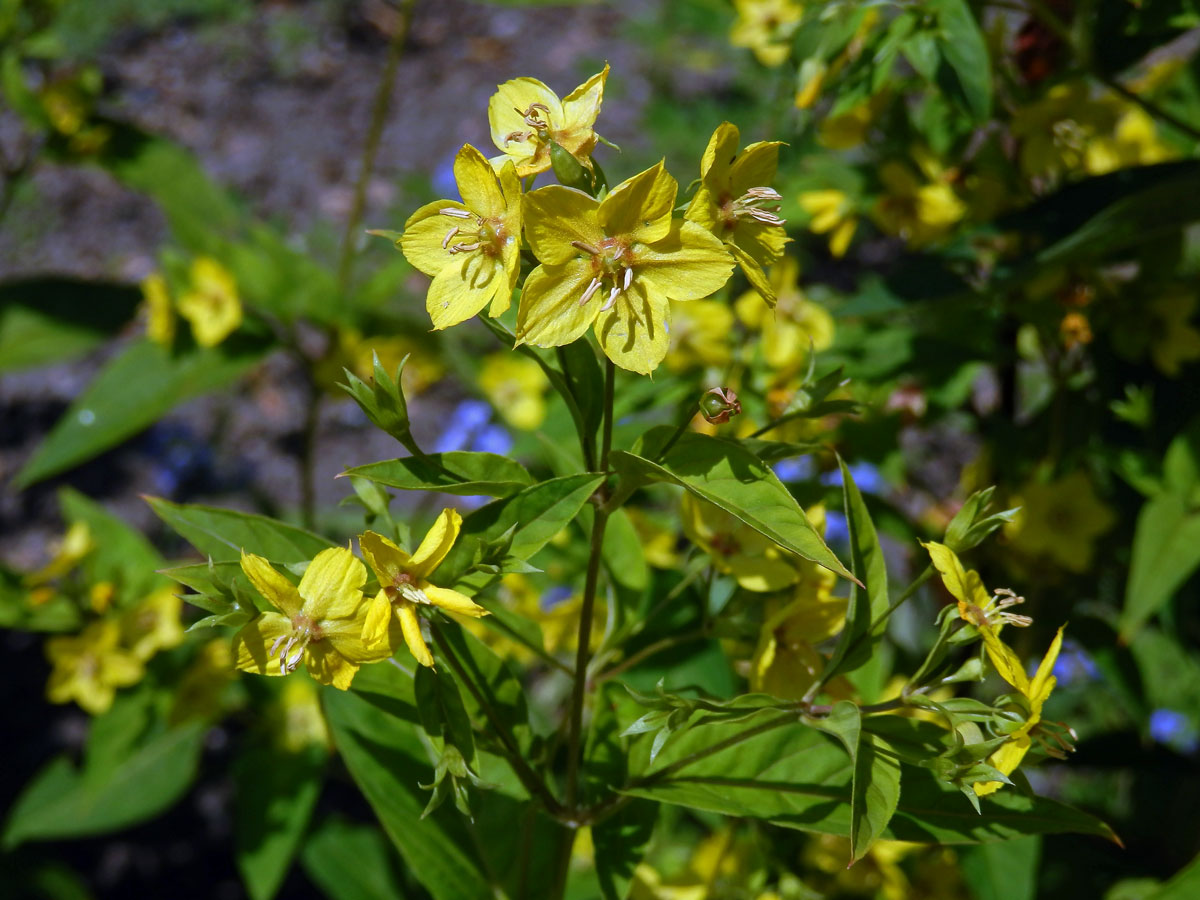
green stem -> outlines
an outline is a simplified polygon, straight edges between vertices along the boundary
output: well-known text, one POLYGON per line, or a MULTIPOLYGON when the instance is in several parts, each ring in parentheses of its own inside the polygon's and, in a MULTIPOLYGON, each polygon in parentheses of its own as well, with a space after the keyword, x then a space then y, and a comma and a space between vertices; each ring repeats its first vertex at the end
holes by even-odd
POLYGON ((917 591, 932 576, 934 569, 932 565, 928 565, 887 609, 874 620, 868 633, 873 633, 877 627, 881 624, 917 591))
POLYGON ((604 410, 603 429, 599 471, 603 473, 608 473, 608 463, 612 440, 613 417, 615 386, 615 365, 612 360, 605 358, 606 366, 604 396, 604 410))
MULTIPOLYGON (((586 471, 596 471, 594 435, 585 434, 583 427, 576 427, 586 471)), ((564 348, 560 346, 556 348, 556 353, 563 378, 564 387, 570 398, 570 402, 578 412, 578 402, 568 374, 568 362, 564 348)), ((582 414, 580 411, 576 419, 577 426, 582 426, 582 414)))
POLYGON ((689 406, 686 416, 678 425, 675 431, 670 438, 653 459, 652 462, 657 462, 662 459, 680 438, 688 428, 695 415, 696 411, 694 407, 689 406))
POLYGON ((692 642, 706 637, 706 629, 697 629, 683 634, 664 638, 649 645, 598 675, 594 679, 594 683, 598 684, 615 677, 632 668, 649 657, 675 646, 692 642))
POLYGON ((437 623, 430 622, 432 636, 450 668, 479 705, 505 751, 504 756, 525 788, 532 795, 540 799, 549 814, 556 817, 562 814, 562 808, 545 783, 532 769, 525 760, 518 746, 489 701, 467 672, 437 623))
POLYGON ((323 393, 311 376, 311 367, 306 367, 304 373, 307 380, 307 399, 305 421, 303 426, 300 465, 301 517, 304 528, 311 530, 315 527, 316 507, 315 474, 316 451, 321 404, 323 393))
POLYGON ((345 294, 349 286, 359 229, 365 208, 368 183, 373 172, 376 157, 390 105, 398 68, 411 25, 415 0, 402 0, 400 7, 400 22, 390 42, 384 71, 376 89, 368 132, 364 145, 351 208, 342 239, 337 281, 341 293, 345 294))

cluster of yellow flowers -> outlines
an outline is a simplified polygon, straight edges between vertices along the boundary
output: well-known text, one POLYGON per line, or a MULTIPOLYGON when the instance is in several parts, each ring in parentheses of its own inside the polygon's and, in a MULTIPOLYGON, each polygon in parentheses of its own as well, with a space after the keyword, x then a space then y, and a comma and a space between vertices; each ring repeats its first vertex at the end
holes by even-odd
POLYGON ((390 658, 403 640, 419 664, 432 667, 434 662, 424 636, 418 609, 435 607, 457 615, 476 618, 488 612, 461 593, 431 584, 429 578, 451 550, 461 528, 461 515, 451 508, 443 511, 415 552, 410 555, 384 536, 369 531, 359 536, 360 549, 379 584, 373 599, 364 594, 368 571, 349 548, 331 548, 320 553, 308 564, 297 587, 261 556, 242 553, 241 568, 255 588, 277 611, 261 613, 241 629, 234 638, 236 668, 263 675, 280 676, 296 670, 302 661, 314 680, 347 690, 361 665, 390 658))
POLYGON ((439 200, 421 207, 409 219, 397 245, 414 266, 433 278, 425 303, 435 329, 451 327, 485 311, 494 318, 508 310, 521 275, 522 248, 527 248, 538 264, 524 280, 517 316, 517 342, 551 348, 571 343, 592 329, 604 353, 618 366, 647 375, 663 361, 670 345, 672 302, 699 301, 723 288, 736 263, 768 305, 776 303, 776 291, 764 269, 781 258, 788 239, 776 210, 780 195, 768 186, 776 171, 780 142, 757 142, 738 151, 739 129, 725 122, 713 134, 701 163, 699 186, 681 218, 675 215, 678 185, 661 162, 608 190, 601 186, 594 194, 560 184, 529 191, 533 179, 565 155, 600 185, 591 153, 598 139, 594 129, 608 72, 607 67, 561 100, 546 85, 532 78, 518 78, 501 85, 488 106, 492 138, 503 154, 490 161, 468 144, 455 156, 454 175, 463 200, 439 200))
POLYGON ((147 315, 147 335, 152 341, 170 347, 176 335, 176 314, 189 321, 195 342, 202 347, 212 347, 221 343, 242 324, 243 310, 233 275, 217 261, 209 257, 198 257, 191 263, 189 285, 179 296, 173 299, 164 275, 158 272, 151 274, 141 284, 147 315))

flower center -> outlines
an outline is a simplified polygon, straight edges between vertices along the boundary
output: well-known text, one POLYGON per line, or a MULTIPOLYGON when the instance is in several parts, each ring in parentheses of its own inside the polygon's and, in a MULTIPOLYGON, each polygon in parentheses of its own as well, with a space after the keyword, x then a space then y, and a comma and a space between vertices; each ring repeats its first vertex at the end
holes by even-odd
POLYGON ((496 257, 509 238, 500 219, 483 217, 469 211, 455 208, 440 209, 440 215, 465 221, 463 225, 454 225, 446 234, 441 245, 450 255, 473 252, 477 250, 490 257, 496 257))
POLYGON ((786 222, 778 214, 782 197, 777 191, 768 187, 753 187, 736 200, 726 195, 720 205, 720 212, 723 223, 728 230, 734 228, 740 219, 748 218, 769 225, 782 227, 786 222))
POLYGON ((600 289, 606 280, 612 282, 607 298, 600 311, 606 311, 612 307, 618 296, 628 291, 633 282, 634 255, 628 239, 619 237, 606 237, 595 246, 582 241, 572 241, 571 245, 591 256, 592 272, 593 276, 580 301, 581 306, 587 303, 600 289))
POLYGON ((533 103, 525 111, 514 107, 514 111, 523 117, 525 125, 531 130, 517 130, 506 135, 504 141, 505 147, 514 142, 520 143, 532 139, 542 142, 548 140, 550 125, 548 119, 549 107, 541 103, 533 103))
POLYGON ((290 633, 278 637, 269 650, 268 659, 273 658, 278 650, 281 674, 286 674, 295 670, 301 661, 305 649, 309 643, 319 642, 324 639, 323 631, 315 620, 301 612, 292 617, 290 633))
POLYGON ((418 587, 416 579, 409 573, 403 572, 393 577, 392 596, 398 595, 403 599, 413 603, 429 605, 431 601, 424 592, 418 587))

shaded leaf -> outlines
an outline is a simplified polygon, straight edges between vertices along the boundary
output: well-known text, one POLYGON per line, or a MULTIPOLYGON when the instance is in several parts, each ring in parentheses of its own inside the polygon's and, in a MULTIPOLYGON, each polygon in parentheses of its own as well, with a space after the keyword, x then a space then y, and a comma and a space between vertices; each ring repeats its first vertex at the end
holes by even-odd
POLYGON ((532 479, 522 464, 506 457, 484 452, 453 451, 446 453, 434 453, 423 458, 409 457, 368 464, 346 470, 345 475, 360 476, 378 484, 405 490, 424 490, 459 495, 486 495, 498 497, 508 496, 532 484, 532 479))

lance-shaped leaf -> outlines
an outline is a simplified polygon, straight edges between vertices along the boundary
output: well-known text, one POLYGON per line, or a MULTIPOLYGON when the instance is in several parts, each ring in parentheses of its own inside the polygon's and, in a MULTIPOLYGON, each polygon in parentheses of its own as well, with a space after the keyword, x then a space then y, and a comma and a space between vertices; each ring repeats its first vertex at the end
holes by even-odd
POLYGON ((322 551, 336 545, 319 535, 264 516, 200 505, 178 504, 158 498, 146 497, 147 501, 158 516, 203 554, 218 562, 238 561, 243 551, 262 556, 271 561, 286 564, 310 560, 322 551))
POLYGON ((656 481, 680 485, 691 493, 721 508, 787 550, 827 568, 852 581, 858 581, 836 557, 806 517, 803 510, 771 470, 754 453, 735 442, 694 433, 684 434, 656 461, 675 429, 664 425, 645 434, 640 454, 616 450, 611 456, 612 464, 622 476, 621 492, 633 491, 639 484, 656 481))
POLYGON ((424 490, 464 496, 485 495, 499 497, 508 496, 532 484, 533 480, 523 465, 507 457, 485 452, 453 451, 445 453, 437 453, 422 457, 407 457, 367 464, 348 469, 343 475, 366 478, 377 484, 404 490, 424 490))

